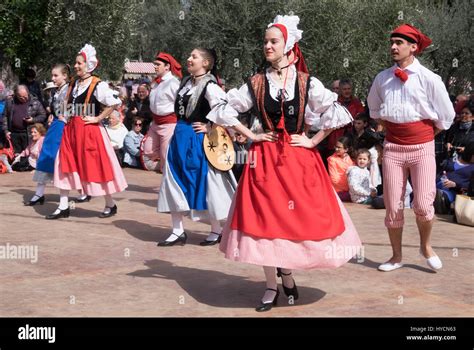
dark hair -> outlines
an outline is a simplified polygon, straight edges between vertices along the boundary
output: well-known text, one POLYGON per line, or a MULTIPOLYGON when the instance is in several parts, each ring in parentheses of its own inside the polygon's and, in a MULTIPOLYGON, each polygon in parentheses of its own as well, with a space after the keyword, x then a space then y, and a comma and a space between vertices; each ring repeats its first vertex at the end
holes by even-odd
POLYGON ((365 111, 363 112, 362 112, 356 115, 356 118, 355 116, 354 121, 358 120, 362 120, 363 122, 368 123, 369 121, 369 117, 365 111))
POLYGON ((146 83, 142 83, 138 86, 137 91, 138 89, 138 88, 143 86, 149 93, 151 89, 150 84, 146 83))
POLYGON ((362 148, 358 149, 355 153, 355 157, 357 160, 357 157, 361 154, 367 154, 369 161, 371 157, 370 151, 368 149, 364 148, 362 148))
POLYGON ((137 117, 139 116, 135 117, 132 119, 132 124, 134 124, 138 121, 141 121, 143 124, 144 119, 141 117, 137 117))
POLYGON ((470 110, 471 114, 474 114, 474 104, 472 100, 469 100, 469 102, 465 104, 461 110, 466 109, 466 108, 470 110))
POLYGON ((352 145, 351 139, 348 137, 344 136, 342 137, 341 137, 336 141, 342 144, 344 148, 348 150, 348 154, 350 150, 352 145))
POLYGON ((353 85, 351 80, 347 78, 343 78, 345 79, 340 79, 339 83, 339 87, 341 87, 343 85, 351 85, 351 86, 353 85))
POLYGON ((217 66, 217 54, 215 50, 210 48, 207 48, 199 47, 195 49, 200 52, 204 59, 208 60, 210 64, 207 70, 208 71, 218 79, 217 66))
POLYGON ((69 64, 57 63, 52 67, 52 71, 54 69, 58 69, 60 70, 62 74, 66 75, 66 81, 70 81, 71 75, 71 68, 69 64))
POLYGON ((32 68, 27 68, 25 71, 25 77, 28 78, 34 78, 32 79, 36 78, 36 71, 32 68))
POLYGON ((470 163, 473 155, 474 155, 474 142, 469 142, 465 147, 463 152, 461 154, 460 152, 461 159, 465 162, 470 163))

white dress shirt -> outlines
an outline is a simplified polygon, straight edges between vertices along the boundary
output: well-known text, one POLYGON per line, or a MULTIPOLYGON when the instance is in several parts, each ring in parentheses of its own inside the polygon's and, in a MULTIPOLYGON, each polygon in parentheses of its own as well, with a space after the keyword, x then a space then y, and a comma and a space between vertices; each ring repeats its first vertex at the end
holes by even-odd
POLYGON ((425 67, 415 58, 413 63, 404 69, 408 75, 408 79, 405 83, 395 76, 394 71, 399 66, 395 65, 379 73, 376 77, 370 90, 367 102, 370 110, 370 116, 375 119, 381 119, 396 123, 409 123, 419 121, 426 119, 432 120, 437 128, 445 130, 450 128, 455 116, 455 112, 447 91, 440 77, 425 67))
POLYGON ((177 94, 180 85, 180 81, 170 72, 167 72, 162 78, 161 82, 154 87, 153 88, 150 93, 150 108, 153 113, 161 116, 168 115, 174 112, 174 107, 177 94))

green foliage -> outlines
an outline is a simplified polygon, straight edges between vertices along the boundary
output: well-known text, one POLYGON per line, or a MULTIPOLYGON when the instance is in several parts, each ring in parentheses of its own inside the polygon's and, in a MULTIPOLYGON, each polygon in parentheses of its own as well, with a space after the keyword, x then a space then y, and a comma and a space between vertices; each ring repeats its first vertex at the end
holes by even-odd
POLYGON ((364 98, 370 83, 379 71, 391 65, 388 40, 390 31, 403 22, 414 24, 433 39, 433 45, 420 58, 423 63, 441 76, 452 93, 466 90, 473 76, 473 53, 471 47, 473 9, 472 0, 379 0, 375 1, 361 0, 173 0, 116 0, 112 1, 86 0, 41 0, 32 2, 23 0, 7 0, 0 7, 0 53, 13 65, 18 57, 23 65, 36 65, 48 75, 50 66, 58 62, 73 63, 78 50, 88 41, 96 47, 101 63, 99 73, 103 78, 120 79, 124 59, 151 61, 157 51, 166 51, 173 55, 185 66, 186 59, 193 48, 199 46, 215 48, 218 54, 220 72, 230 86, 238 86, 263 63, 263 36, 267 25, 278 14, 295 14, 301 17, 300 27, 304 32, 300 45, 311 73, 327 84, 338 78, 350 78, 354 81, 357 95, 364 98))

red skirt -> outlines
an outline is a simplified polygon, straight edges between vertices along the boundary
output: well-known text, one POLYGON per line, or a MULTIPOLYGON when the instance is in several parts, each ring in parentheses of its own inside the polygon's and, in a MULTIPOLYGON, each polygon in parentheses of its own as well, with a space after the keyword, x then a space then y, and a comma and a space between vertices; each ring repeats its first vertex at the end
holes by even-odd
POLYGON ((317 150, 290 146, 281 142, 260 142, 252 144, 249 153, 249 161, 245 166, 242 176, 239 182, 235 200, 235 208, 231 223, 231 228, 256 237, 272 239, 278 238, 296 241, 331 239, 342 234, 345 230, 343 219, 335 193, 329 177, 317 150))
POLYGON ((60 164, 62 172, 67 173, 72 173, 77 172, 81 180, 87 182, 95 182, 100 183, 112 181, 114 178, 111 163, 105 148, 104 141, 98 124, 85 124, 81 117, 77 116, 71 118, 65 127, 60 147, 60 164))

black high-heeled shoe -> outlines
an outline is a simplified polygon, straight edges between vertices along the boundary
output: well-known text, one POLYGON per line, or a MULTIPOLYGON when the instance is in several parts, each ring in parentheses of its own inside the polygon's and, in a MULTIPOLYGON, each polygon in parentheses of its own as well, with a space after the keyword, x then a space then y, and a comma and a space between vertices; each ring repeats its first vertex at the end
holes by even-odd
POLYGON ((45 201, 45 197, 43 196, 39 197, 37 198, 39 199, 33 200, 28 201, 30 202, 25 202, 24 205, 27 206, 33 206, 39 203, 39 204, 43 205, 45 201))
POLYGON ((62 210, 58 208, 59 212, 60 213, 54 214, 55 213, 46 216, 45 218, 49 220, 52 220, 62 218, 68 218, 70 214, 70 210, 69 207, 66 209, 62 210))
POLYGON ((102 212, 99 216, 99 218, 107 218, 112 216, 116 214, 117 212, 117 206, 115 205, 112 207, 107 207, 106 205, 104 212, 102 212), (111 209, 108 211, 106 211, 106 209, 111 209))
POLYGON ((222 234, 214 233, 216 232, 210 232, 219 236, 218 237, 216 240, 210 241, 206 239, 203 241, 199 243, 201 246, 211 246, 217 244, 221 242, 222 234))
POLYGON ((261 302, 261 303, 255 310, 258 312, 264 312, 268 311, 272 309, 272 307, 277 305, 278 298, 280 294, 278 287, 277 288, 277 289, 268 288, 265 290, 269 290, 277 292, 273 300, 274 301, 266 302, 261 302))
POLYGON ((164 247, 168 246, 172 246, 178 243, 181 243, 181 245, 185 245, 187 239, 187 235, 184 231, 181 235, 179 235, 172 233, 172 235, 174 235, 178 237, 176 240, 172 241, 163 241, 158 243, 157 246, 164 247))
MULTIPOLYGON (((289 297, 293 295, 293 299, 296 300, 299 298, 299 295, 296 284, 293 278, 293 282, 294 286, 291 288, 286 287, 283 283, 283 277, 282 280, 282 284, 284 291, 285 295, 289 297)), ((287 276, 292 275, 292 273, 286 274, 282 272, 281 268, 277 268, 277 277, 287 276)))

